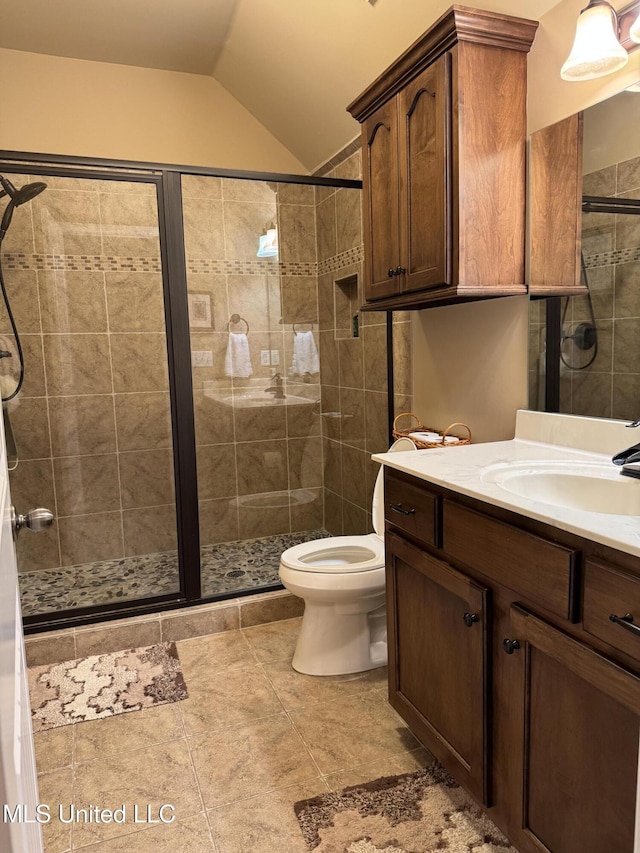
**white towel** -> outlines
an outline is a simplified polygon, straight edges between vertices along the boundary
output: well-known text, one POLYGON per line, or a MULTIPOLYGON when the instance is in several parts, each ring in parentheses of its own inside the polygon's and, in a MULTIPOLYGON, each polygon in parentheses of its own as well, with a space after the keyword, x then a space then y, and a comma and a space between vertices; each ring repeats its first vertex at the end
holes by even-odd
POLYGON ((246 333, 236 333, 230 332, 225 359, 225 375, 229 377, 244 378, 250 377, 253 373, 250 356, 249 343, 246 333))
POLYGON ((319 372, 319 358, 314 336, 312 331, 294 333, 292 365, 291 368, 292 373, 302 376, 307 373, 314 374, 319 372))

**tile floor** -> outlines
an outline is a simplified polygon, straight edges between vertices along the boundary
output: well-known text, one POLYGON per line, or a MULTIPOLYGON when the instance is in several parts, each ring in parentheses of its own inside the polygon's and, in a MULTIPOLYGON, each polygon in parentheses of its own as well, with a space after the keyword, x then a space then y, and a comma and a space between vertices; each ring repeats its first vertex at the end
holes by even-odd
MULTIPOLYGON (((173 551, 90 563, 62 568, 20 573, 22 614, 25 616, 175 592, 179 585, 179 574, 177 552, 173 551)), ((280 583, 278 573, 280 557, 284 550, 302 542, 331 536, 326 530, 319 529, 205 546, 201 547, 201 566, 202 594, 206 596, 262 587, 280 583)))
POLYGON ((49 804, 54 815, 62 803, 65 817, 70 807, 126 808, 129 818, 125 824, 103 823, 63 824, 56 820, 43 827, 46 853, 85 849, 90 853, 296 853, 306 852, 292 807, 295 801, 385 775, 408 772, 433 761, 386 702, 386 671, 379 669, 363 675, 321 678, 300 675, 289 667, 301 619, 291 619, 177 642, 190 697, 183 702, 43 732, 35 736, 41 803, 49 804), (169 825, 134 824, 131 819, 134 802, 143 817, 149 804, 154 818, 161 803, 175 806, 176 821, 169 825))

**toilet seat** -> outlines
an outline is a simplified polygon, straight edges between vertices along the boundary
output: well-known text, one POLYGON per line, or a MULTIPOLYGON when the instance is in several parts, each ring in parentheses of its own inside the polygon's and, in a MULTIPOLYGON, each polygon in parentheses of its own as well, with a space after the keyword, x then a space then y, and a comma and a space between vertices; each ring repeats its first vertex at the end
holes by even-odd
POLYGON ((340 574, 369 571, 381 568, 385 563, 384 540, 377 533, 363 535, 341 536, 309 541, 287 549, 282 555, 281 560, 282 566, 300 571, 335 575, 340 574))

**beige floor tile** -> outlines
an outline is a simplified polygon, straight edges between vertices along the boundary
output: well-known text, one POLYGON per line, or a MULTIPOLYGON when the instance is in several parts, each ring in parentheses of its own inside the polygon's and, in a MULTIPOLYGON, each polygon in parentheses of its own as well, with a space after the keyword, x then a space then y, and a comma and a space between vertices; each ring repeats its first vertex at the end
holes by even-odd
POLYGON ((290 716, 323 774, 349 769, 391 754, 418 747, 418 743, 400 718, 377 691, 370 691, 359 696, 298 710, 291 711, 290 716))
POLYGON ((185 676, 189 697, 180 703, 180 709, 187 734, 194 734, 208 731, 214 731, 282 712, 282 706, 261 666, 254 663, 252 667, 215 673, 206 673, 200 668, 185 676))
POLYGON ((207 809, 316 778, 319 773, 285 713, 242 726, 226 729, 220 732, 196 736, 190 739, 190 746, 198 780, 207 809))
POLYGON ((243 668, 255 665, 256 659, 251 647, 240 631, 230 631, 219 634, 179 641, 176 644, 186 683, 189 690, 189 678, 199 674, 205 676, 213 673, 243 668))
POLYGON ((40 732, 34 733, 34 741, 36 764, 39 773, 73 765, 74 725, 68 725, 40 732))
POLYGON ((203 813, 182 821, 176 821, 170 824, 162 824, 146 829, 139 827, 138 831, 95 844, 85 849, 87 853, 216 853, 205 814, 203 813))
POLYGON ((324 781, 332 791, 337 791, 345 787, 362 784, 386 776, 391 776, 413 772, 434 762, 434 758, 430 752, 423 748, 388 756, 360 766, 351 770, 342 771, 323 777, 324 781))
POLYGON ((76 764, 115 753, 123 753, 184 737, 184 731, 177 702, 141 710, 117 715, 98 720, 82 722, 76 726, 76 764))
POLYGON ((146 813, 146 806, 150 806, 152 814, 157 812, 162 803, 174 806, 176 819, 180 820, 202 812, 202 805, 194 775, 186 740, 182 740, 103 757, 76 765, 73 801, 77 808, 83 808, 90 804, 102 808, 115 809, 125 805, 127 821, 120 824, 92 823, 79 823, 72 826, 72 840, 74 848, 128 833, 137 825, 133 823, 133 808, 135 804, 146 813))
POLYGON ((264 669, 285 709, 300 708, 332 701, 366 691, 370 691, 386 682, 386 668, 380 668, 363 673, 339 676, 328 676, 320 677, 304 675, 295 671, 287 661, 282 661, 270 664, 265 664, 264 669))
POLYGON ((45 853, 61 853, 70 849, 71 845, 71 825, 61 823, 59 819, 59 806, 66 810, 73 801, 73 768, 69 767, 38 775, 39 802, 49 807, 51 819, 49 823, 42 824, 42 829, 45 853))
POLYGON ((308 853, 293 807, 293 803, 327 792, 326 786, 319 779, 303 785, 298 785, 227 805, 207 812, 219 853, 308 853))
POLYGON ((291 661, 294 653, 301 624, 301 618, 294 618, 255 626, 243 629, 242 633, 249 642, 260 662, 291 661))

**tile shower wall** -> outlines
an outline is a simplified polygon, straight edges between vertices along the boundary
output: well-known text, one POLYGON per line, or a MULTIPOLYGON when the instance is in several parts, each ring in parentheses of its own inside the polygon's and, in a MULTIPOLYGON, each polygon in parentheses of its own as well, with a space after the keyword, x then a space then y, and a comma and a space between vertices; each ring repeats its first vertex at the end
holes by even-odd
POLYGON ((182 184, 188 281, 198 475, 201 545, 323 528, 322 451, 319 408, 320 390, 318 371, 301 376, 292 370, 294 338, 298 331, 312 331, 317 346, 317 277, 314 187, 237 179, 184 176, 182 184), (247 335, 251 375, 228 375, 226 360, 231 334, 247 335), (279 237, 279 256, 258 259, 258 237, 277 224, 279 237), (273 374, 281 375, 285 399, 279 400, 268 388, 274 387, 273 374))
MULTIPOLYGON (((318 256, 318 288, 321 366, 325 528, 334 535, 360 534, 372 530, 371 503, 378 465, 370 459, 371 454, 388 448, 386 312, 359 312, 363 300, 363 241, 361 191, 347 188, 316 187, 316 208, 318 256), (354 316, 357 316, 358 337, 354 337, 354 316)), ((411 346, 409 313, 393 312, 395 413, 411 411, 411 346)), ((361 161, 358 139, 318 172, 323 176, 346 179, 360 179, 361 161)))
MULTIPOLYGON (((24 348, 26 373, 23 389, 8 408, 21 461, 9 475, 13 501, 20 513, 36 506, 48 506, 56 513, 56 525, 36 537, 24 532, 17 543, 20 571, 34 571, 175 549, 176 543, 166 345, 155 187, 149 184, 70 178, 44 177, 48 189, 30 203, 18 208, 2 248, 5 279, 24 348)), ((17 372, 17 358, 5 311, 1 310, 0 348, 14 353, 0 364, 5 396, 16 384, 6 376, 17 372)), ((31 179, 11 175, 17 187, 31 179)))
MULTIPOLYGON (((571 414, 631 419, 638 417, 640 394, 640 216, 598 213, 582 215, 582 246, 598 333, 598 352, 594 363, 582 370, 572 370, 561 362, 560 410, 571 414)), ((583 192, 588 195, 640 199, 640 158, 634 158, 586 175, 583 180, 583 192)), ((587 296, 571 297, 564 326, 564 334, 572 334, 580 322, 592 322, 587 296)), ((544 303, 538 303, 534 308, 530 365, 536 365, 544 327, 544 303)), ((570 340, 566 340, 562 349, 565 361, 579 367, 591 359, 594 350, 582 351, 570 340)), ((530 371, 530 392, 537 395, 539 386, 536 371, 530 371)))

